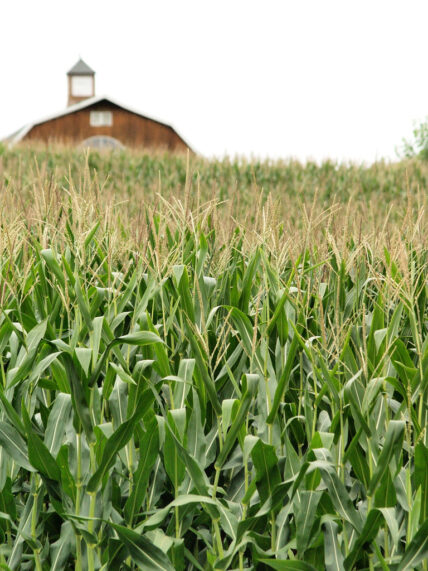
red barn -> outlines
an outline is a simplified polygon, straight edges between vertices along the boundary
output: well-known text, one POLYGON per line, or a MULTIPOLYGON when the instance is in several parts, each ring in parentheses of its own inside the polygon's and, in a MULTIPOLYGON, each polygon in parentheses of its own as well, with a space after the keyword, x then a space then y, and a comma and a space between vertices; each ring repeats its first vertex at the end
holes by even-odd
POLYGON ((29 124, 6 139, 12 144, 21 141, 37 141, 47 143, 57 142, 101 148, 112 148, 126 146, 131 147, 156 148, 177 151, 185 151, 190 147, 178 134, 172 126, 149 117, 109 97, 95 95, 95 73, 81 58, 67 74, 68 80, 68 106, 65 110, 29 124))

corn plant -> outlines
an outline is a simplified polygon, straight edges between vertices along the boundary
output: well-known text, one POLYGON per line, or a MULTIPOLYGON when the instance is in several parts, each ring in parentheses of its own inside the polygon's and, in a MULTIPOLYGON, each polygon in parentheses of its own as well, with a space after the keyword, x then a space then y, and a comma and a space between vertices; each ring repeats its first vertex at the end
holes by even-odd
POLYGON ((0 246, 0 564, 3 569, 73 569, 214 570, 251 569, 404 570, 428 568, 428 348, 427 255, 420 218, 399 244, 386 232, 384 249, 371 250, 369 241, 354 234, 342 241, 324 221, 325 247, 317 249, 309 234, 318 214, 301 217, 305 232, 291 250, 285 226, 245 228, 229 220, 231 232, 224 238, 221 206, 203 204, 195 214, 183 203, 163 204, 156 211, 147 207, 139 223, 144 229, 144 243, 131 247, 126 229, 108 212, 99 212, 78 193, 46 201, 38 219, 23 216, 2 226, 0 246))

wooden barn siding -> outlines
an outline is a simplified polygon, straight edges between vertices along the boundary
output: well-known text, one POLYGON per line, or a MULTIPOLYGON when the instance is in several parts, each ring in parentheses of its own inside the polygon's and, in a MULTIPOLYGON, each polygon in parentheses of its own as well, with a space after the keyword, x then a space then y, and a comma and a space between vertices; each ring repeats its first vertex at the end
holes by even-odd
POLYGON ((35 140, 47 142, 60 141, 64 142, 79 143, 92 136, 101 135, 114 137, 127 146, 140 147, 162 147, 174 150, 187 150, 187 145, 175 132, 171 127, 163 125, 125 110, 108 102, 100 102, 85 109, 47 121, 32 128, 25 137, 26 140, 35 140), (95 110, 108 110, 113 112, 113 125, 109 127, 90 127, 90 112, 95 110))

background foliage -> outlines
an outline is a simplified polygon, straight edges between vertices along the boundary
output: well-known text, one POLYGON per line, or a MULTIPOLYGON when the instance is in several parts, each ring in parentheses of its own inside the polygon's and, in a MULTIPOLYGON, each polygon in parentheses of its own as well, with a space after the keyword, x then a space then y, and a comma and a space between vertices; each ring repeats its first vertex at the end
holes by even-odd
POLYGON ((426 118, 425 120, 414 126, 411 139, 403 139, 401 149, 398 151, 400 155, 406 158, 410 158, 417 157, 425 161, 428 160, 428 121, 426 118))

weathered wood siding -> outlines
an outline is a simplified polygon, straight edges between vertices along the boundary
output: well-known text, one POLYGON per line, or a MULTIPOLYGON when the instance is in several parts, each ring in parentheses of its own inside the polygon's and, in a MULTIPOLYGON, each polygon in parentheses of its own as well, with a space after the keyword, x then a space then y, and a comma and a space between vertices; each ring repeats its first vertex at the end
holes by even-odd
POLYGON ((36 140, 46 142, 53 142, 58 141, 68 143, 79 144, 89 137, 102 135, 112 137, 129 147, 164 148, 171 150, 186 150, 188 146, 171 127, 121 108, 108 101, 100 101, 89 107, 36 125, 26 134, 25 140, 36 140), (109 127, 94 127, 90 125, 90 111, 111 111, 113 115, 113 125, 109 127))

